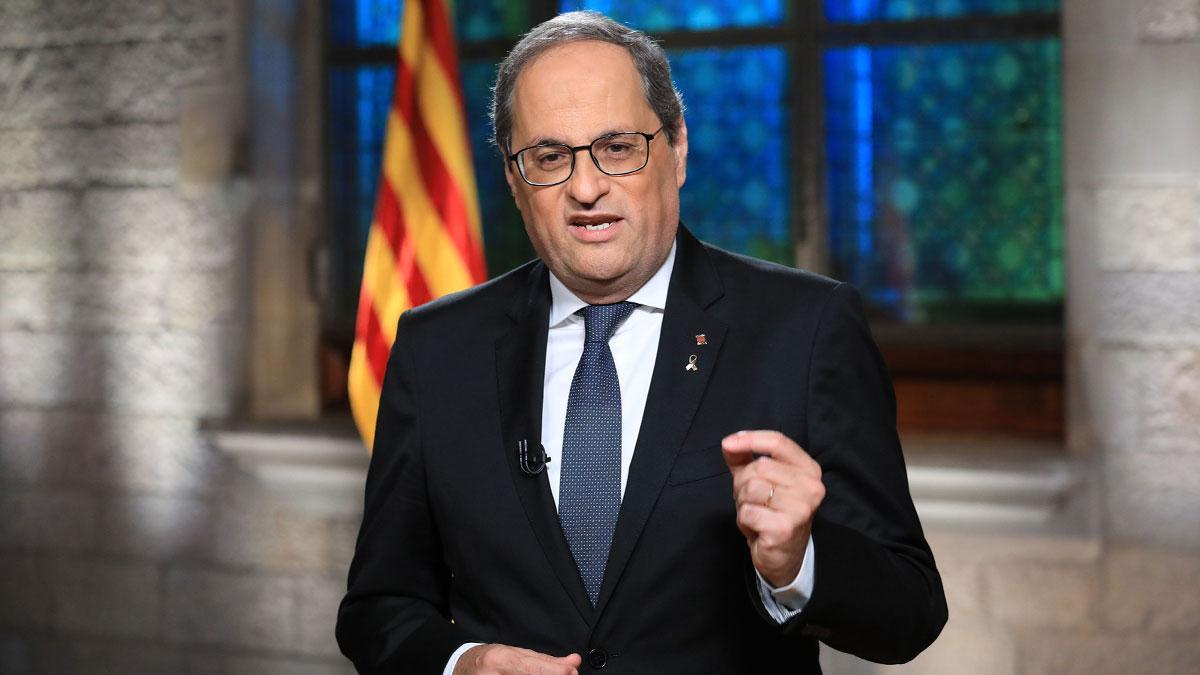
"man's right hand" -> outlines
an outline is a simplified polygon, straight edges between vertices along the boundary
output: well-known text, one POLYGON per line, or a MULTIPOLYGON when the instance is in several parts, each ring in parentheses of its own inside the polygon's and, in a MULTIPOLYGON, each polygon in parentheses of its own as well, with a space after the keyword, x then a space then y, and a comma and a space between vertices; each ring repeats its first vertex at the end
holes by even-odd
POLYGON ((578 675, 577 669, 582 663, 581 655, 575 653, 562 657, 555 657, 525 649, 498 644, 485 644, 473 647, 464 652, 454 668, 453 675, 578 675))

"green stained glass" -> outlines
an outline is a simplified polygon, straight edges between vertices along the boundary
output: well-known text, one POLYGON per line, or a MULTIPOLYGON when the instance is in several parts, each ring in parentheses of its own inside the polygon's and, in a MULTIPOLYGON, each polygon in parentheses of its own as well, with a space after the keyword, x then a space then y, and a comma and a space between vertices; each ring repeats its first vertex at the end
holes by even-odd
POLYGON ((528 3, 508 0, 457 0, 453 3, 458 39, 463 42, 470 42, 495 39, 511 38, 521 35, 530 25, 530 15, 528 3))
POLYGON ((862 287, 874 311, 895 319, 916 322, 988 321, 1039 313, 1054 317, 1062 299, 1062 198, 1060 100, 1061 55, 1058 39, 914 46, 852 47, 827 50, 824 61, 831 252, 836 275, 862 287))

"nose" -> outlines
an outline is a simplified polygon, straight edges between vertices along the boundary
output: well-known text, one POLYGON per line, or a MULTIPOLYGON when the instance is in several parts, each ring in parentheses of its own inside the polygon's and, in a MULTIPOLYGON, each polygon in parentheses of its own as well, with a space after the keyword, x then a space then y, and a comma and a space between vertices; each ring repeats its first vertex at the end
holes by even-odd
POLYGON ((610 184, 610 177, 599 169, 592 160, 586 148, 576 154, 575 166, 572 175, 567 182, 567 193, 573 200, 583 205, 591 205, 608 192, 610 184))

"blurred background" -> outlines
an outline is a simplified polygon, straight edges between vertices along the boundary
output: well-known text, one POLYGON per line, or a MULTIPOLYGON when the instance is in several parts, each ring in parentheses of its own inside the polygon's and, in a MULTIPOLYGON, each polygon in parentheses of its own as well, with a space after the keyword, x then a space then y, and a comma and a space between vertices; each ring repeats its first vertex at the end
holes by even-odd
MULTIPOLYGON (((486 105, 495 65, 524 30, 563 9, 596 8, 662 39, 685 99, 691 151, 682 209, 689 228, 718 246, 833 275, 861 288, 895 382, 912 491, 945 580, 951 619, 938 643, 910 665, 886 668, 824 650, 829 673, 1193 673, 1200 662, 1200 0, 644 0, 511 2, 459 0, 455 5, 461 75, 476 165, 489 271, 497 275, 532 257, 494 150, 487 145, 486 105)), ((367 456, 350 422, 345 376, 395 63, 401 0, 0 0, 0 673, 348 673, 332 638, 359 517, 367 456)))

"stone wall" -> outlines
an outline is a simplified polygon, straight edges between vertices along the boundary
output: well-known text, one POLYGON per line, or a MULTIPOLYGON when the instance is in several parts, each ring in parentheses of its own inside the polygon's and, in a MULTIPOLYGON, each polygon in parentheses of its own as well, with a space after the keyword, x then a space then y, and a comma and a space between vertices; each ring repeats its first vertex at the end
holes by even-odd
MULTIPOLYGON (((251 409, 262 414, 303 411, 312 405, 311 380, 263 380, 314 350, 289 338, 290 321, 311 322, 313 310, 301 304, 303 243, 295 228, 319 211, 287 191, 314 196, 311 174, 289 168, 312 160, 268 144, 265 128, 286 139, 294 132, 256 106, 254 92, 286 113, 289 90, 255 87, 245 32, 259 18, 273 40, 295 41, 295 16, 320 4, 306 0, 75 0, 0 2, 0 673, 339 673, 351 670, 337 655, 331 628, 357 528, 355 520, 287 506, 208 446, 198 424, 251 409), (283 271, 254 263, 255 251, 277 254, 290 245, 283 271)), ((950 600, 951 620, 941 640, 911 665, 889 669, 829 654, 830 673, 1188 673, 1200 662, 1200 220, 1200 0, 1064 0, 1070 453, 1096 465, 1102 529, 1072 537, 930 532, 950 600)))
POLYGON ((209 447, 198 429, 199 422, 238 413, 246 383, 249 213, 255 200, 237 155, 246 153, 245 39, 249 3, 205 0, 9 0, 0 8, 0 673, 265 673, 348 672, 333 643, 332 623, 353 541, 354 523, 284 509, 209 447))
POLYGON ((1195 67, 1200 61, 1200 3, 1196 0, 1065 2, 1064 23, 1066 174, 1068 217, 1068 333, 1072 372, 1072 447, 1077 453, 1096 453, 1103 459, 1106 533, 1112 541, 1200 549, 1200 347, 1200 82, 1195 67))
POLYGON ((836 654, 823 654, 829 675, 881 675, 892 672, 919 675, 1086 675, 1140 673, 1193 674, 1200 659, 1200 557, 1186 550, 1140 545, 1105 546, 1098 538, 1085 538, 933 533, 929 535, 947 591, 950 620, 937 642, 913 662, 902 666, 879 666, 836 654))

